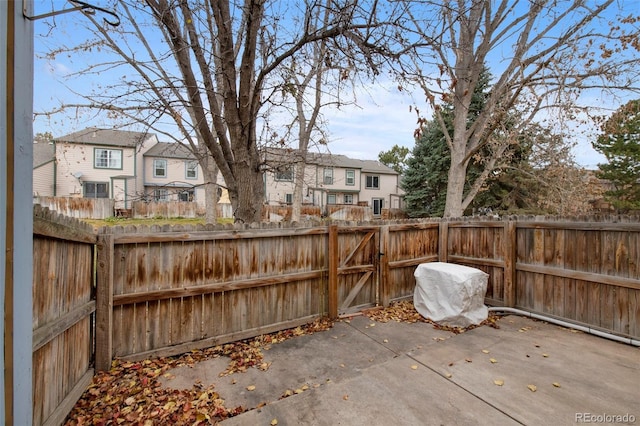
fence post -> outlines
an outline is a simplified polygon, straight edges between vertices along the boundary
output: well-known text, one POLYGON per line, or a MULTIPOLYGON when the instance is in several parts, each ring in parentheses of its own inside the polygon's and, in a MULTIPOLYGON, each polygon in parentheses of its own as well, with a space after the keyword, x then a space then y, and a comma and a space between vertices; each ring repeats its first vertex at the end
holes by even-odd
POLYGON ((97 252, 96 300, 96 349, 95 362, 97 371, 110 371, 113 352, 113 283, 114 259, 114 240, 113 235, 104 234, 98 237, 97 252))
POLYGON ((338 319, 338 257, 339 253, 338 246, 338 229, 337 225, 333 224, 329 226, 328 259, 329 260, 328 265, 328 314, 331 319, 338 319))
POLYGON ((441 219, 439 226, 438 251, 438 257, 440 262, 448 262, 448 223, 445 219, 441 219))
POLYGON ((509 220, 504 223, 504 281, 503 286, 504 290, 503 298, 503 302, 506 307, 514 307, 516 300, 515 293, 516 265, 517 256, 516 249, 516 221, 509 220))
POLYGON ((389 242, 390 234, 389 225, 382 225, 380 233, 379 256, 379 280, 380 302, 384 307, 389 306, 391 297, 390 293, 391 293, 389 277, 389 263, 387 255, 389 250, 389 242))

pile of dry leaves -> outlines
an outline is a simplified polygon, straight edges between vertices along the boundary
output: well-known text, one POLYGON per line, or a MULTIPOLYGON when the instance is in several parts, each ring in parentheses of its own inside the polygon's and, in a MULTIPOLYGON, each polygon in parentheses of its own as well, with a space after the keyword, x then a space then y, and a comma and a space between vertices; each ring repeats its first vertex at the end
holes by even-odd
MULTIPOLYGON (((333 326, 333 322, 324 318, 306 325, 241 341, 189 352, 178 357, 159 358, 137 362, 114 360, 110 371, 98 373, 87 390, 79 400, 67 418, 66 425, 117 425, 121 424, 154 425, 162 424, 187 425, 212 424, 244 412, 244 407, 225 408, 225 402, 214 389, 213 385, 206 387, 197 384, 191 389, 179 390, 162 387, 158 379, 173 368, 194 363, 216 357, 225 356, 231 359, 228 366, 221 376, 244 371, 251 367, 266 369, 270 366, 264 362, 262 350, 272 345, 291 338, 327 330, 333 326)), ((479 326, 473 326, 465 329, 441 326, 422 317, 410 301, 393 303, 389 308, 368 310, 364 313, 372 320, 382 322, 394 321, 403 322, 428 322, 438 329, 450 331, 457 334, 479 326)), ((497 317, 491 316, 480 325, 488 325, 497 328, 497 317)))
POLYGON ((231 360, 223 375, 244 371, 253 366, 264 368, 262 349, 274 344, 294 337, 326 330, 332 327, 333 323, 327 319, 320 319, 310 324, 237 342, 200 350, 195 350, 177 357, 163 358, 135 362, 114 360, 110 371, 97 373, 92 383, 76 404, 67 419, 65 425, 117 425, 121 424, 152 425, 166 424, 185 425, 212 424, 245 411, 243 407, 227 408, 213 386, 205 387, 196 385, 193 389, 185 390, 168 389, 161 386, 158 378, 174 367, 193 364, 213 357, 226 356, 231 360))
POLYGON ((441 325, 426 318, 416 311, 415 307, 411 301, 400 301, 392 303, 389 307, 382 309, 373 309, 363 312, 367 317, 375 321, 384 323, 391 321, 414 323, 417 322, 424 322, 432 324, 437 329, 447 331, 457 334, 485 325, 495 328, 499 328, 497 322, 499 317, 490 312, 488 318, 480 324, 471 326, 464 328, 441 325))

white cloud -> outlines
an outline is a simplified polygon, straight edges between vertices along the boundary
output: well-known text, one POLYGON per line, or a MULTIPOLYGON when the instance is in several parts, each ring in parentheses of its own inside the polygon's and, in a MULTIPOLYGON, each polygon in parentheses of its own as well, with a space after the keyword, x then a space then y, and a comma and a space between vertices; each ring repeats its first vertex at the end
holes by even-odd
POLYGON ((358 106, 351 106, 340 109, 333 109, 325 113, 325 117, 328 123, 330 138, 329 148, 332 153, 341 154, 360 159, 377 159, 379 152, 389 150, 395 145, 405 146, 412 149, 414 142, 413 133, 417 126, 417 117, 415 111, 415 103, 409 94, 400 92, 389 83, 378 85, 368 88, 366 92, 358 94, 358 106))
POLYGON ((60 62, 54 61, 56 62, 47 62, 45 65, 45 69, 48 74, 56 76, 63 77, 68 75, 72 73, 72 69, 66 65, 60 62))

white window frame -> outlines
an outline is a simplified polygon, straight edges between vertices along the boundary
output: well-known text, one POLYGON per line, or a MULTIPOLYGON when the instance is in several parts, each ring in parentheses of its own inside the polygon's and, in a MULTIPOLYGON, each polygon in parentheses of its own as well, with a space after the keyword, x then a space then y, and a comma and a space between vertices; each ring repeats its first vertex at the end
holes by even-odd
POLYGON ((116 169, 121 170, 123 167, 122 161, 123 153, 121 149, 94 148, 94 168, 101 169, 116 169))
POLYGON ((168 174, 167 165, 167 160, 165 159, 154 159, 153 162, 153 177, 156 178, 166 178, 168 174), (164 174, 158 174, 158 172, 159 168, 164 170, 164 174))
POLYGON ((349 169, 345 171, 345 185, 350 186, 354 186, 355 184, 355 174, 356 176, 355 170, 351 169, 349 169))
POLYGON ((353 194, 344 194, 344 204, 353 204, 353 194))
POLYGON ((169 198, 168 190, 165 188, 155 188, 153 194, 153 201, 156 202, 167 202, 169 198))
POLYGON ((324 168, 323 171, 323 183, 326 185, 332 185, 333 183, 333 168, 324 168))
POLYGON ((198 162, 194 160, 188 160, 190 161, 185 161, 185 179, 198 179, 198 162), (190 172, 192 172, 192 174, 190 177, 190 172))
POLYGON ((336 194, 327 194, 327 204, 329 205, 333 205, 337 204, 337 199, 336 194))

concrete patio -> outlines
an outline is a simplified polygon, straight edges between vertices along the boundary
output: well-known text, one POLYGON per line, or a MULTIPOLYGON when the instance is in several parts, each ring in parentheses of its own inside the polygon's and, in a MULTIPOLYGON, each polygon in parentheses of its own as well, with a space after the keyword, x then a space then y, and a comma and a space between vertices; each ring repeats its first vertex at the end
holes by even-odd
POLYGON ((527 318, 511 315, 499 319, 499 329, 483 326, 458 335, 435 329, 428 323, 375 322, 363 316, 336 323, 331 330, 298 337, 273 345, 264 352, 265 362, 271 363, 266 372, 253 367, 246 372, 220 377, 230 361, 223 357, 200 362, 193 367, 179 367, 170 372, 176 377, 163 379, 164 386, 178 389, 189 388, 198 382, 207 385, 213 383, 227 407, 242 406, 250 410, 221 423, 225 426, 242 425, 310 425, 568 425, 579 423, 640 424, 640 352, 639 348, 527 318))

